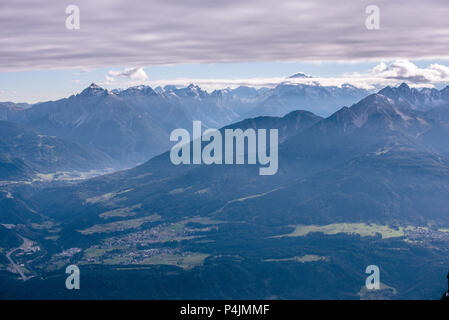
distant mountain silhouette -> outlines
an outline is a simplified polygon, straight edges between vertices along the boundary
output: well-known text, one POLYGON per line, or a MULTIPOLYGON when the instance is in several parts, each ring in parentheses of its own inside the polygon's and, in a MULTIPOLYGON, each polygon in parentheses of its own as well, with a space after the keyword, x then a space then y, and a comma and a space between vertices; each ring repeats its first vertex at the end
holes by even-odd
MULTIPOLYGON (((122 167, 128 167, 145 161, 169 148, 171 144, 168 138, 174 128, 190 128, 193 120, 200 120, 205 128, 219 128, 250 117, 273 115, 282 116, 294 110, 326 106, 329 112, 337 109, 340 105, 352 103, 366 95, 367 91, 348 86, 340 88, 315 85, 296 85, 280 84, 275 89, 263 88, 257 89, 244 86, 233 89, 216 90, 210 93, 193 84, 184 87, 168 86, 154 90, 148 86, 142 85, 124 89, 116 89, 109 91, 93 83, 80 93, 61 100, 44 102, 32 105, 8 103, 0 103, 0 119, 18 123, 32 128, 40 134, 53 136, 91 148, 106 154, 122 167)), ((101 167, 103 163, 97 163, 97 167, 101 167)))
POLYGON ((301 72, 297 72, 299 73, 296 73, 288 77, 289 79, 302 78, 312 78, 312 76, 306 74, 301 72))
MULTIPOLYGON (((349 107, 343 107, 328 118, 322 119, 308 112, 296 111, 282 118, 262 117, 246 120, 229 127, 256 128, 275 127, 281 129, 281 144, 279 150, 279 171, 275 176, 263 177, 258 175, 256 166, 185 165, 173 166, 166 152, 137 167, 126 171, 89 180, 77 187, 90 197, 110 192, 118 193, 122 190, 130 190, 116 207, 140 205, 165 216, 194 215, 214 216, 218 211, 221 218, 231 220, 235 219, 252 220, 276 225, 306 223, 334 223, 340 221, 389 221, 420 222, 432 219, 449 222, 446 209, 449 205, 449 158, 447 132, 434 129, 448 123, 425 117, 428 112, 411 108, 409 104, 394 100, 381 94, 374 94, 349 107), (441 143, 429 144, 429 132, 440 137, 441 143), (176 196, 167 194, 176 189, 185 191, 176 196), (246 201, 232 201, 248 197, 246 201)), ((75 223, 78 216, 87 216, 92 208, 78 205, 85 200, 72 197, 79 192, 58 190, 62 194, 50 210, 57 214, 71 208, 74 212, 70 219, 75 223)))
POLYGON ((449 107, 449 86, 439 90, 432 88, 425 88, 421 89, 411 88, 405 83, 403 83, 397 87, 391 87, 389 86, 379 91, 379 93, 392 99, 398 102, 404 103, 408 104, 410 108, 415 109, 426 110, 437 107, 449 107))
POLYGON ((274 88, 266 99, 256 106, 245 115, 247 117, 253 117, 259 115, 282 116, 294 110, 309 110, 321 116, 328 116, 343 106, 347 106, 352 104, 369 94, 369 91, 357 88, 351 85, 347 84, 340 87, 332 86, 309 85, 301 84, 281 83, 274 88))
POLYGON ((0 121, 0 180, 4 180, 28 178, 35 173, 52 173, 58 171, 70 171, 74 170, 85 171, 96 168, 100 164, 105 167, 114 166, 114 161, 105 154, 88 146, 84 147, 72 142, 51 136, 39 134, 34 130, 18 124, 6 121, 0 121))

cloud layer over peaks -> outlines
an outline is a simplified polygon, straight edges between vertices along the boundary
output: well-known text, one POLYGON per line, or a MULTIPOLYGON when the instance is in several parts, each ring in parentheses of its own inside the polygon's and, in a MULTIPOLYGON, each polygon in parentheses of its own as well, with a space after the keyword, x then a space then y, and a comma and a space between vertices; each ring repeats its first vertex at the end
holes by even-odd
POLYGON ((369 30, 365 27, 366 7, 372 3, 366 0, 352 0, 341 2, 318 0, 275 0, 266 1, 246 0, 210 1, 188 0, 123 0, 75 1, 80 9, 80 30, 68 30, 65 25, 67 3, 56 0, 3 0, 0 6, 0 71, 13 71, 52 68, 89 68, 123 66, 136 67, 163 64, 263 61, 350 60, 407 58, 411 59, 443 57, 449 57, 449 30, 448 26, 449 6, 446 0, 415 0, 403 1, 377 0, 375 4, 380 8, 380 30, 369 30))

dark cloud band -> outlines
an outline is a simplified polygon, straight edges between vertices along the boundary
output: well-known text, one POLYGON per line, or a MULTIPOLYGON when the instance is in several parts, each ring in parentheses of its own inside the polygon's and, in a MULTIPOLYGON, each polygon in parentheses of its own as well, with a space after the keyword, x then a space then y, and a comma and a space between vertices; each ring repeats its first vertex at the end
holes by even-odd
POLYGON ((57 0, 4 0, 0 5, 0 71, 11 71, 53 68, 85 68, 117 66, 139 67, 144 65, 190 63, 266 61, 350 60, 401 58, 449 58, 449 5, 446 0, 416 0, 402 1, 380 0, 372 1, 360 0, 339 2, 319 0, 301 1, 258 1, 252 0, 206 1, 184 0, 162 1, 111 0, 95 1, 80 0, 67 3, 57 0), (65 25, 66 16, 65 9, 70 3, 80 7, 80 30, 68 30, 65 25), (380 30, 369 30, 365 27, 366 7, 373 4, 380 8, 380 30))

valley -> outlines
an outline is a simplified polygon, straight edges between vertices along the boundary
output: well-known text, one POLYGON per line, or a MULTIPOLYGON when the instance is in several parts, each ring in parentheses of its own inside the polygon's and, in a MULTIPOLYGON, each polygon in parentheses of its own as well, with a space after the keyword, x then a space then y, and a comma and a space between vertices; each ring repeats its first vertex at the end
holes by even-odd
MULTIPOLYGON (((9 291, 7 297, 24 294, 21 288, 30 290, 25 296, 38 297, 44 294, 54 297, 76 297, 64 289, 65 267, 71 263, 80 266, 85 284, 81 292, 88 295, 94 292, 102 298, 111 297, 106 288, 115 287, 120 293, 118 297, 126 297, 121 288, 121 276, 126 277, 129 288, 138 292, 143 289, 139 274, 152 278, 157 274, 170 283, 173 277, 196 278, 199 273, 203 274, 200 287, 192 296, 199 297, 206 295, 216 298, 224 298, 231 288, 208 272, 217 272, 223 275, 225 265, 243 277, 247 277, 249 272, 254 273, 253 283, 255 291, 248 288, 244 290, 246 295, 256 298, 269 298, 263 292, 273 294, 280 299, 311 295, 311 288, 321 288, 326 282, 328 288, 315 296, 326 299, 336 295, 346 299, 377 299, 380 294, 384 298, 422 297, 423 291, 428 299, 440 289, 435 273, 424 279, 419 273, 424 257, 427 265, 433 270, 444 269, 448 262, 449 235, 429 227, 402 227, 404 235, 392 237, 381 237, 382 227, 378 230, 372 225, 369 234, 356 234, 348 228, 339 232, 312 232, 300 236, 279 238, 271 235, 289 227, 269 228, 248 223, 190 224, 182 221, 174 224, 161 224, 157 226, 140 228, 134 233, 120 235, 120 231, 100 240, 88 240, 83 247, 68 248, 62 251, 51 249, 59 239, 39 241, 40 252, 17 256, 17 251, 30 252, 31 245, 14 249, 16 262, 25 273, 22 285, 16 280, 13 292, 9 291), (363 267, 372 262, 378 264, 382 271, 382 280, 390 291, 378 292, 376 296, 359 290, 364 280, 363 267), (345 294, 329 285, 341 270, 345 270, 339 277, 344 277, 348 283, 345 287, 345 294), (296 285, 296 289, 281 289, 279 279, 285 276, 296 285), (398 277, 398 266, 417 272, 406 277, 398 277), (36 287, 42 285, 52 288, 52 294, 36 287), (275 282, 261 283, 272 277, 279 280, 275 282), (409 278, 417 281, 410 287, 409 278), (213 294, 213 287, 220 289, 213 294), (276 272, 270 276, 267 271, 276 272), (103 279, 101 283, 94 279, 103 279), (129 274, 136 275, 129 279, 129 274), (413 287, 417 292, 410 292, 413 287)), ((165 289, 159 292, 145 290, 141 298, 191 297, 192 293, 184 295, 164 285, 165 289)), ((5 281, 13 281, 13 277, 1 270, 0 277, 5 281)), ((316 226, 324 230, 327 226, 316 226)), ((157 287, 158 281, 152 280, 157 287)))
MULTIPOLYGON (((449 158, 445 117, 435 118, 431 103, 421 110, 406 98, 409 92, 421 93, 401 86, 368 96, 349 107, 343 107, 325 119, 306 111, 294 111, 282 117, 264 116, 243 120, 221 128, 276 128, 279 133, 279 171, 273 176, 259 176, 254 166, 243 164, 238 166, 198 165, 173 165, 167 151, 129 169, 109 172, 96 169, 27 174, 20 179, 4 179, 0 196, 1 249, 0 256, 0 280, 7 285, 0 289, 0 296, 7 298, 80 298, 199 299, 203 298, 224 299, 430 299, 438 298, 444 287, 441 277, 449 264, 449 215, 449 158), (364 291, 365 267, 372 264, 378 265, 381 271, 382 290, 376 294, 364 291), (77 292, 69 292, 64 287, 65 267, 71 264, 80 266, 83 288, 77 292)), ((118 98, 96 86, 82 96, 118 98)), ((195 97, 206 95, 191 87, 195 97)))

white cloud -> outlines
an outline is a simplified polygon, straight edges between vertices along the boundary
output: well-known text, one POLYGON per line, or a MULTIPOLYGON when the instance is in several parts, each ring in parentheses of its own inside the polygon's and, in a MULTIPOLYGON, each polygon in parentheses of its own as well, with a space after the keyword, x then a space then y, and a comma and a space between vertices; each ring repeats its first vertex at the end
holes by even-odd
POLYGON ((373 73, 378 74, 387 70, 387 65, 383 62, 381 62, 372 69, 373 73))
POLYGON ((127 68, 122 71, 116 71, 112 70, 108 72, 108 74, 105 78, 109 81, 114 81, 114 77, 122 77, 138 81, 145 81, 149 79, 143 68, 127 68))
POLYGON ((116 80, 114 78, 108 75, 105 76, 106 82, 106 83, 110 84, 108 83, 112 83, 116 80))
POLYGON ((372 71, 373 76, 377 78, 404 81, 409 82, 412 84, 426 84, 424 83, 432 84, 444 82, 449 82, 449 67, 438 64, 432 64, 426 68, 421 68, 407 60, 397 60, 387 65, 383 62, 373 68, 372 71))
POLYGON ((184 78, 161 80, 150 80, 138 81, 129 77, 120 81, 111 82, 115 80, 106 74, 107 81, 100 84, 108 88, 117 87, 123 88, 143 84, 153 87, 169 85, 184 86, 194 83, 209 91, 230 87, 235 88, 239 86, 264 87, 273 87, 281 83, 302 84, 318 84, 326 86, 341 86, 344 84, 350 84, 358 88, 371 89, 378 89, 388 85, 397 85, 403 82, 407 82, 412 87, 433 87, 438 84, 449 84, 449 67, 444 65, 436 64, 431 64, 427 67, 421 68, 407 60, 395 60, 388 62, 382 62, 364 73, 351 73, 345 74, 339 77, 319 77, 305 78, 294 78, 290 79, 286 77, 256 78, 224 79, 184 78))

